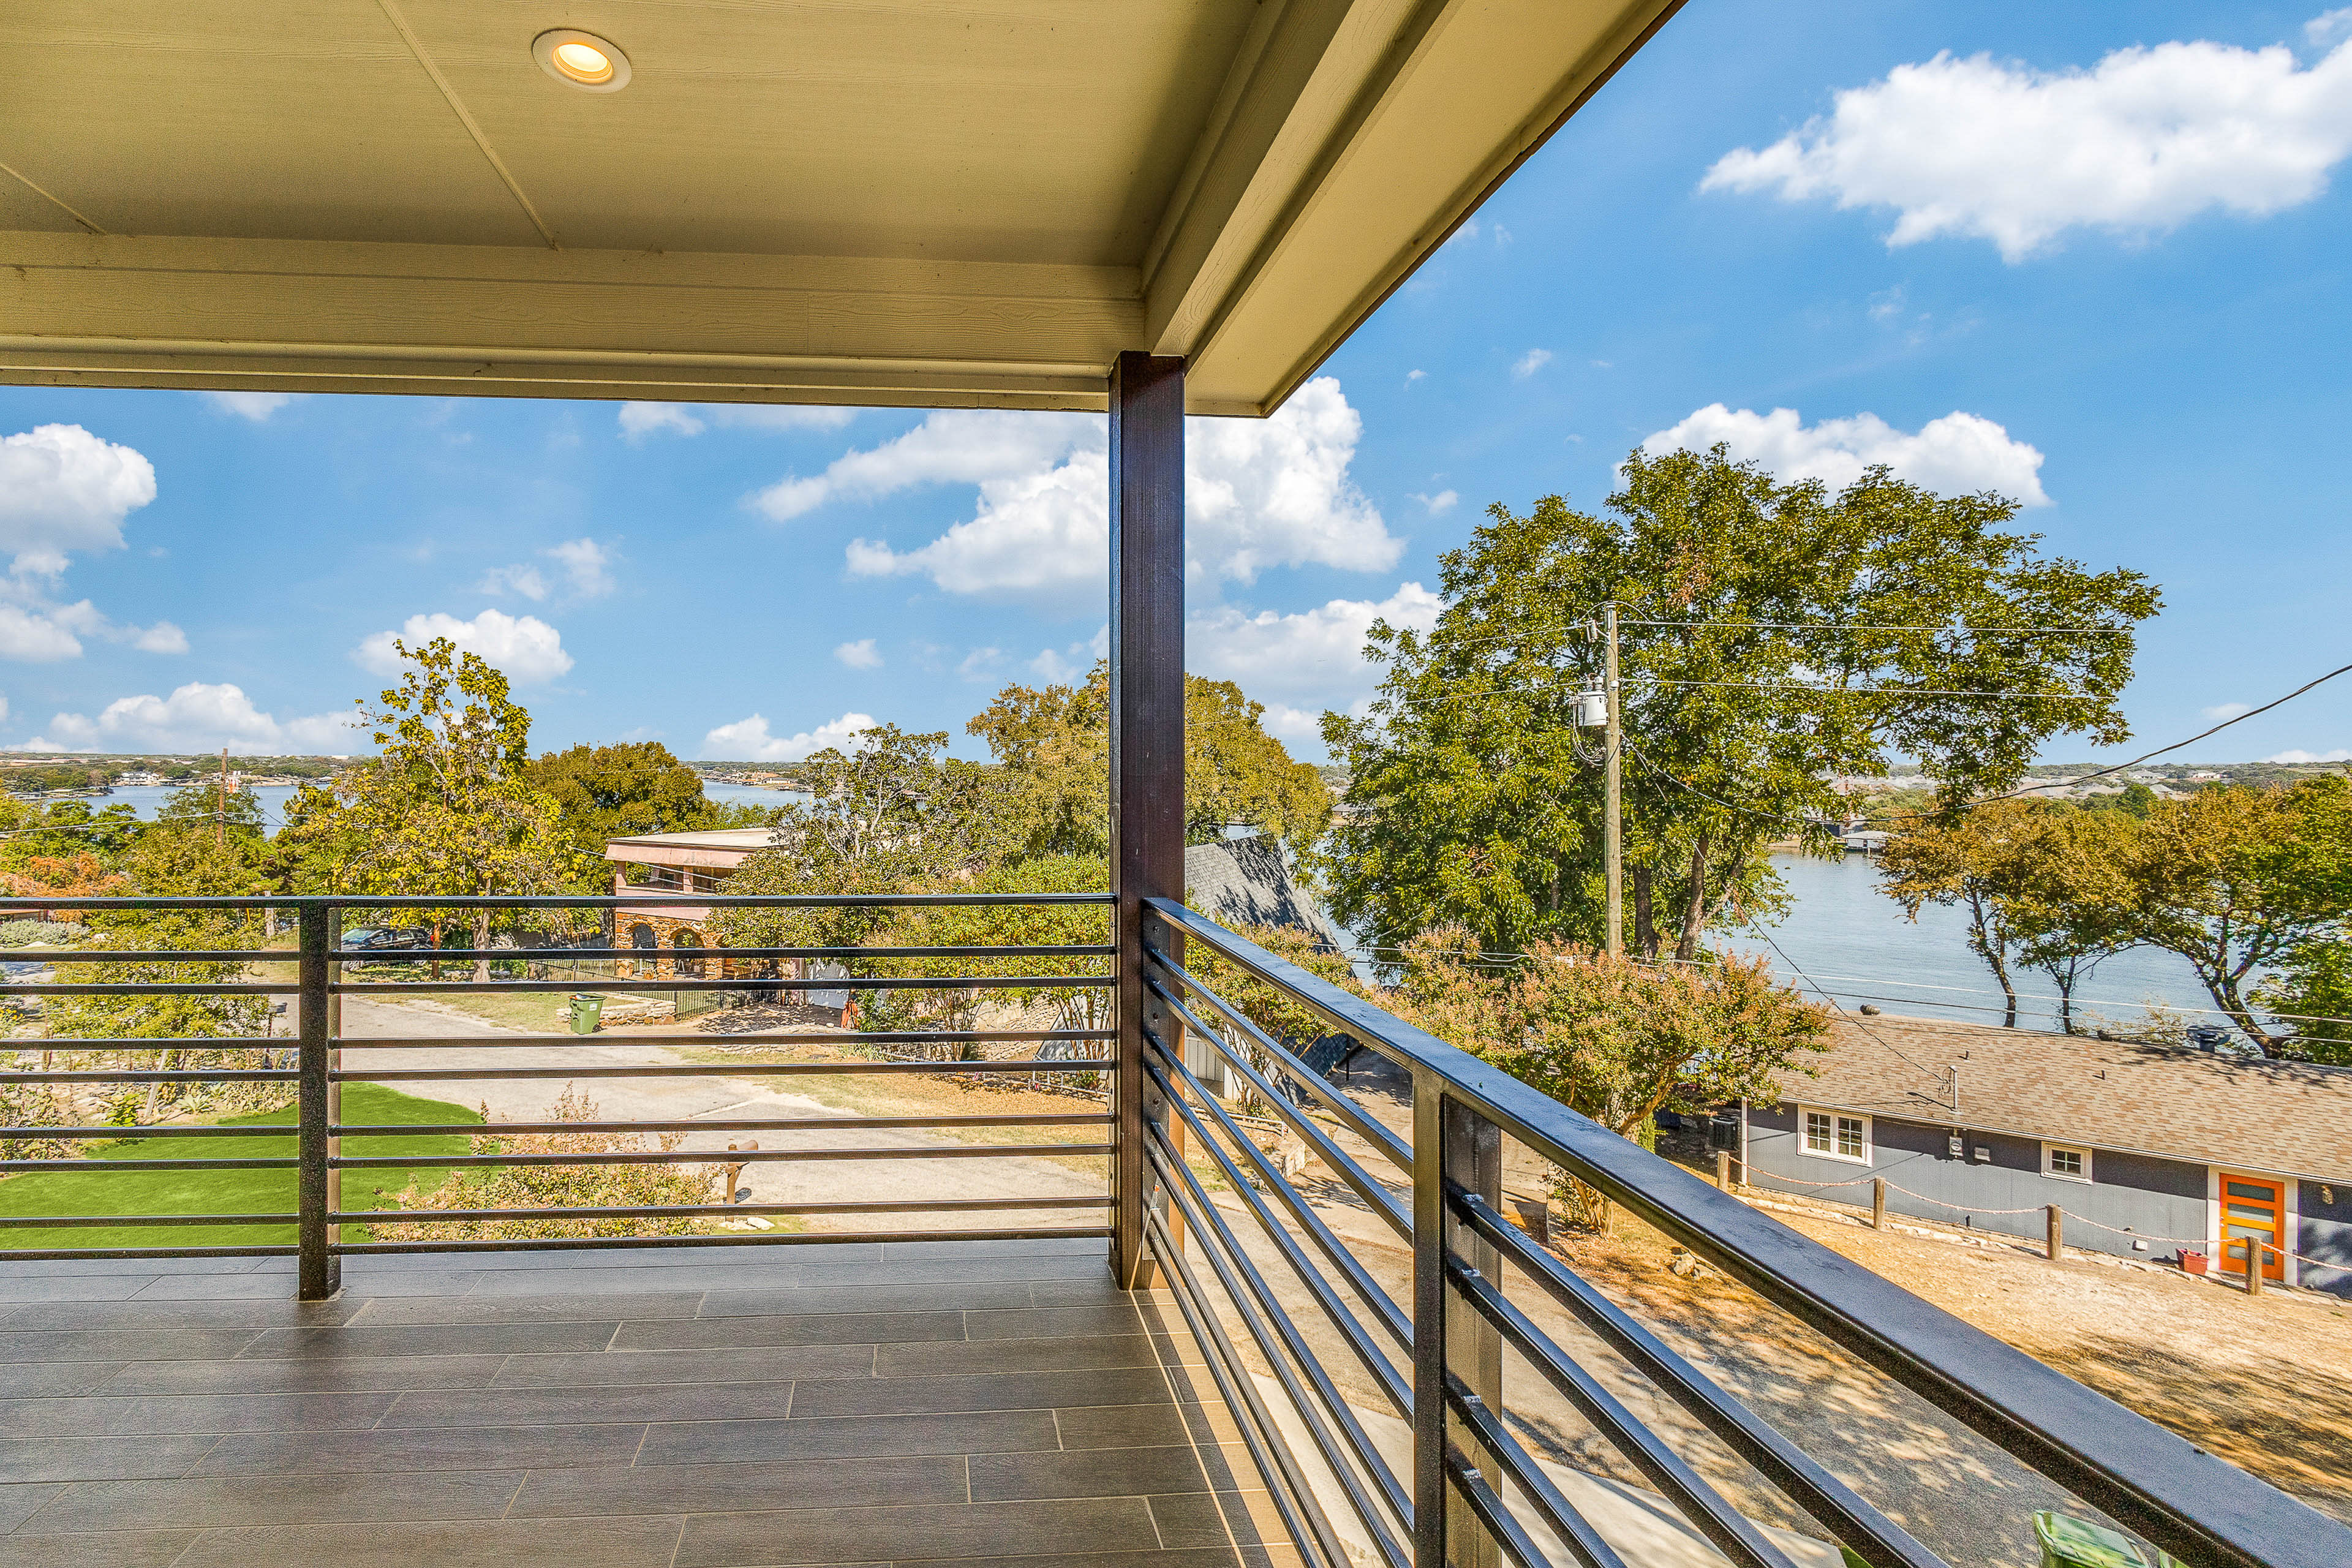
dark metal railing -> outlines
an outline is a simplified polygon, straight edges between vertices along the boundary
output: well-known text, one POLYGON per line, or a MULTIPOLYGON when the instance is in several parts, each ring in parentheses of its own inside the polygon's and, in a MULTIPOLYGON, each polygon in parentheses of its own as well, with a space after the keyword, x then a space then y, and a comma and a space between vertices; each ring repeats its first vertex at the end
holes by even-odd
MULTIPOLYGON (((775 1132, 1111 1127, 1109 1111, 366 1125, 342 1121, 340 1092, 346 1083, 725 1077, 765 1079, 824 1075, 1118 1075, 1109 1028, 853 1030, 823 1034, 661 1032, 626 1037, 634 1046, 807 1044, 814 1038, 845 1048, 1026 1044, 1037 1049, 1014 1059, 345 1067, 341 1052, 594 1047, 613 1037, 359 1037, 340 1030, 343 997, 555 993, 873 991, 1110 988, 1109 972, 812 977, 716 973, 722 964, 804 959, 979 961, 1023 965, 1115 955, 1109 943, 638 948, 633 946, 347 949, 341 944, 347 914, 404 910, 617 910, 632 905, 629 897, 37 899, 39 908, 131 914, 273 910, 294 916, 296 948, 90 948, 38 952, 45 965, 290 965, 292 980, 0 982, 0 997, 203 996, 294 998, 295 1038, 235 1037, 53 1038, 18 1043, 50 1056, 264 1052, 257 1067, 58 1068, 0 1073, 0 1084, 293 1084, 295 1126, 20 1125, 0 1130, 10 1142, 68 1143, 129 1138, 295 1137, 296 1152, 282 1157, 109 1160, 68 1156, 0 1160, 0 1172, 290 1171, 296 1176, 294 1213, 0 1215, 0 1229, 294 1226, 292 1243, 0 1249, 0 1259, 294 1256, 301 1298, 322 1299, 338 1288, 341 1258, 362 1254, 1110 1236, 1108 1223, 896 1230, 347 1241, 341 1231, 396 1216, 404 1225, 512 1220, 598 1221, 794 1215, 1021 1213, 1091 1209, 1107 1219, 1110 1194, 994 1198, 392 1210, 346 1209, 339 1184, 343 1171, 491 1167, 702 1164, 1111 1154, 1110 1142, 951 1142, 879 1147, 402 1154, 345 1152, 343 1139, 521 1133, 775 1132), (475 963, 664 963, 678 973, 649 978, 356 979, 358 965, 475 963)), ((800 909, 1110 905, 1110 895, 950 895, 701 898, 715 909, 800 909)))
MULTIPOLYGON (((1717 1552, 1744 1568, 1790 1568, 1790 1553, 1513 1298, 1554 1307, 1747 1468, 1872 1568, 1937 1568, 1945 1560, 1503 1215, 1500 1177, 1506 1139, 1570 1175, 2084 1502, 2194 1568, 2318 1568, 2352 1563, 2352 1531, 1461 1051, 1168 900, 1149 899, 1141 922, 1148 1237, 1281 1516, 1310 1563, 1349 1568, 1370 1552, 1390 1568, 1509 1562, 1547 1568, 1546 1533, 1581 1568, 1622 1568, 1620 1551, 1538 1462, 1520 1435, 1532 1402, 1571 1410, 1717 1552), (1411 1084, 1411 1139, 1381 1123, 1186 967, 1187 942, 1284 995, 1399 1068, 1411 1084), (1267 1108, 1411 1254, 1409 1300, 1398 1300, 1204 1082, 1213 1061, 1267 1108), (1372 1429, 1381 1421, 1410 1427, 1410 1457, 1384 1452, 1372 1429), (1361 1407, 1342 1395, 1332 1368, 1360 1373, 1361 1407), (1505 1347, 1536 1383, 1504 1387, 1505 1347)), ((2000 1556, 2017 1555, 2032 1526, 2018 1519, 2000 1556)), ((1969 1508, 1965 1487, 1939 1506, 1969 1508)))

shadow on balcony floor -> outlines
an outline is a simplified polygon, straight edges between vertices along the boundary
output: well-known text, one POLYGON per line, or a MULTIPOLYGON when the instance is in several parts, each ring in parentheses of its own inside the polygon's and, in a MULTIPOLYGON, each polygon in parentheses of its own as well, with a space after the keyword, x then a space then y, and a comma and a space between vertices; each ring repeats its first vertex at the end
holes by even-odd
POLYGON ((336 1301, 297 1304, 287 1259, 0 1264, 0 1567, 205 1568, 331 1563, 337 1568, 702 1568, 1019 1560, 1019 1568, 1287 1568, 1290 1545, 1255 1545, 1265 1500, 1227 1422, 1173 1307, 1112 1289, 1098 1239, 349 1259, 336 1301))

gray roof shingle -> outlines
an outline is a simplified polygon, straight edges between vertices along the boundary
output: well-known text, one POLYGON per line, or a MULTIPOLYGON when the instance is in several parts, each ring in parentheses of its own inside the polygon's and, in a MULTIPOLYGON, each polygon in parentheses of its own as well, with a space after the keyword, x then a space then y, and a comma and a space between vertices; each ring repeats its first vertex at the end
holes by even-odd
POLYGON ((1778 1084, 1782 1099, 1915 1121, 2339 1181, 2352 1181, 2352 1069, 1917 1018, 1844 1016, 1835 1023, 1830 1051, 1805 1059, 1819 1076, 1787 1070, 1778 1084), (1959 1111, 1953 1116, 1947 1068, 1958 1066, 1959 1111))

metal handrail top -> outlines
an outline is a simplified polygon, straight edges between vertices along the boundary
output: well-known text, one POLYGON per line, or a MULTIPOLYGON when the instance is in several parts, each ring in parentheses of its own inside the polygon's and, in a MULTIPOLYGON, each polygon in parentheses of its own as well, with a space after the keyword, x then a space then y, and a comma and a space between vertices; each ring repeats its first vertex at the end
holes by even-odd
POLYGON ((1445 1097, 1465 1106, 1906 1387, 2179 1556, 2256 1568, 2339 1568, 2352 1561, 2352 1530, 1765 1215, 1494 1067, 1265 950, 1171 899, 1145 899, 1148 910, 1415 1075, 1433 1076, 1445 1097))

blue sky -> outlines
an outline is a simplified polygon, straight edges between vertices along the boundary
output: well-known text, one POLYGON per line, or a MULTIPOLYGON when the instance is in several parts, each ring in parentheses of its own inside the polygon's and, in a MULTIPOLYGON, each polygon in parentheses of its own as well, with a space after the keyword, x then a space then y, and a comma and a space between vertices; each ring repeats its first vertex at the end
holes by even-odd
MULTIPOLYGON (((1721 438, 1782 470, 1837 477, 1875 458, 1926 483, 2032 498, 2022 521, 2066 555, 2147 571, 2166 591, 2126 707, 2140 749, 2175 740, 2345 661, 2352 411, 2352 9, 2235 5, 1697 4, 1676 19, 1272 421, 1194 424, 1193 665, 1262 697, 1301 754, 1319 758, 1311 715, 1370 689, 1356 651, 1369 616, 1427 619, 1437 553, 1462 542, 1485 507, 1559 492, 1597 507, 1624 451, 1647 440, 1721 438)), ((0 545, 16 562, 0 592, 0 742, 111 750, 343 750, 333 718, 376 686, 385 635, 456 627, 514 674, 542 746, 657 737, 686 756, 790 758, 869 719, 957 731, 1001 683, 1082 669, 1102 627, 1098 422, 1082 417, 312 397, 232 407, 205 395, 0 389, 0 545)), ((2352 749, 2352 677, 2183 754, 2214 761, 2352 749)), ((2062 740, 2047 761, 2099 754, 2062 740)))

